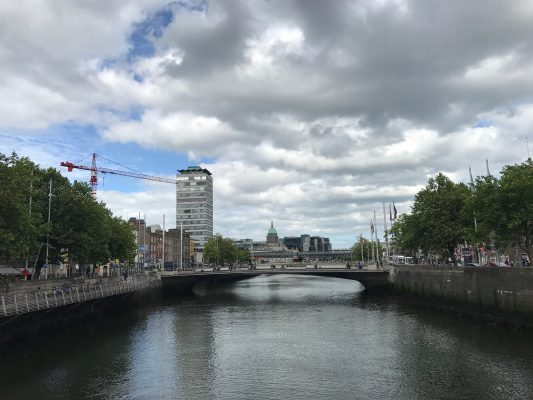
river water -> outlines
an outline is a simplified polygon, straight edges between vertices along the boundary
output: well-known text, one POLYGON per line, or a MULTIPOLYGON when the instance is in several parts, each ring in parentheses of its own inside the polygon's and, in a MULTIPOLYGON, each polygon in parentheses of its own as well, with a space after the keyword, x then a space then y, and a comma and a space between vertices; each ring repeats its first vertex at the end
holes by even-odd
POLYGON ((338 279, 286 275, 282 276, 261 276, 222 287, 198 289, 193 296, 171 298, 157 296, 120 313, 20 342, 0 351, 0 399, 350 399, 533 399, 533 334, 502 327, 495 327, 423 308, 386 296, 364 295, 360 283, 338 279))

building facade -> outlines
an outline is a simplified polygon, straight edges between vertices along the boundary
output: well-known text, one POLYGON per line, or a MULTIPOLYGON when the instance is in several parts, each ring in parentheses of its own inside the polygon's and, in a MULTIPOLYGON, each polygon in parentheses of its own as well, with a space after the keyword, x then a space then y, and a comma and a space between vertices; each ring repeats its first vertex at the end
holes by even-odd
POLYGON ((176 179, 176 227, 183 226, 184 231, 194 240, 195 252, 200 254, 208 241, 213 235, 213 182, 211 173, 206 169, 196 166, 191 166, 184 170, 179 170, 176 179))
POLYGON ((133 218, 127 220, 135 236, 137 244, 137 249, 135 257, 135 264, 140 267, 149 268, 162 268, 164 264, 166 269, 178 269, 179 267, 188 268, 192 265, 191 259, 194 254, 194 242, 184 230, 183 235, 179 229, 169 229, 163 233, 163 231, 159 225, 154 225, 146 226, 146 222, 142 219, 133 218), (183 244, 180 242, 183 237, 183 244), (183 257, 180 255, 183 251, 183 257))
POLYGON ((133 217, 128 219, 128 223, 134 233, 136 244, 135 264, 140 267, 144 266, 148 266, 150 258, 150 230, 147 226, 145 220, 133 217))
POLYGON ((185 232, 182 233, 179 228, 175 229, 170 229, 165 232, 165 240, 164 258, 165 262, 164 265, 166 270, 175 270, 181 268, 186 269, 191 268, 193 264, 194 248, 194 241, 190 239, 189 235, 185 232))
POLYGON ((282 242, 287 249, 291 249, 301 251, 320 251, 327 252, 332 251, 332 247, 329 238, 317 236, 311 236, 307 234, 304 234, 299 237, 292 236, 283 238, 282 242))

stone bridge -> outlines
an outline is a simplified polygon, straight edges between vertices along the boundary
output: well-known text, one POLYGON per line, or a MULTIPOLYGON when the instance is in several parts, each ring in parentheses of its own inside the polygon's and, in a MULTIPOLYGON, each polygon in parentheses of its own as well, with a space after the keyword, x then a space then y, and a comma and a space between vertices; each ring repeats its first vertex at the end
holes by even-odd
POLYGON ((163 272, 161 275, 163 289, 169 293, 177 292, 175 293, 191 291, 196 284, 203 282, 209 284, 226 283, 238 281, 261 275, 299 275, 331 277, 358 281, 369 291, 373 291, 387 288, 389 285, 389 272, 381 270, 366 270, 338 269, 289 269, 259 270, 214 271, 204 272, 163 272))

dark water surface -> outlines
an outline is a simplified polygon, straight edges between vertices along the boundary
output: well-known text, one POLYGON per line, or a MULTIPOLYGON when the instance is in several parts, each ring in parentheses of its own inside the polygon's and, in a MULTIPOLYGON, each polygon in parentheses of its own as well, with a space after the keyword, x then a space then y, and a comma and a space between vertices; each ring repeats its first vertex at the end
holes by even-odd
POLYGON ((35 338, 0 351, 0 399, 533 399, 533 334, 471 321, 419 308, 388 297, 363 295, 361 286, 356 282, 325 278, 298 276, 256 277, 230 286, 196 291, 195 296, 182 298, 156 298, 122 313, 35 338))

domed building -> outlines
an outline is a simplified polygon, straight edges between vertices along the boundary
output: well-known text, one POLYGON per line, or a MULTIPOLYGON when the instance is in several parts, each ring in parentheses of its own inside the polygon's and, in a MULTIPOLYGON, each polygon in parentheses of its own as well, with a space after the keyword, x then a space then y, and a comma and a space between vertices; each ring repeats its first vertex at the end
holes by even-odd
POLYGON ((267 233, 266 242, 267 246, 271 247, 276 246, 276 247, 280 245, 279 240, 279 238, 276 230, 273 226, 273 221, 271 221, 271 226, 267 233))

